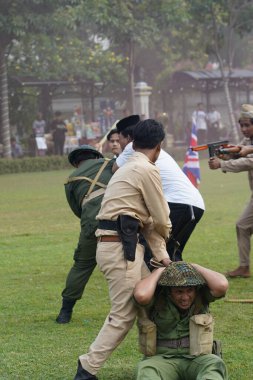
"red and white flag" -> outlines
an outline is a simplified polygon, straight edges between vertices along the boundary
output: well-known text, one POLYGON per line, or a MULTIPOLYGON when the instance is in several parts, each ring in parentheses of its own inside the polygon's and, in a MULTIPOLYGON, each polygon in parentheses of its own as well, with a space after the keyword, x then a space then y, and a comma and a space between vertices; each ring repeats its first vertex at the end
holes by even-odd
POLYGON ((192 127, 190 141, 190 146, 187 150, 183 167, 183 171, 187 176, 196 188, 198 186, 200 182, 200 173, 199 156, 198 152, 192 151, 190 147, 195 146, 197 146, 197 131, 195 118, 192 118, 192 127))

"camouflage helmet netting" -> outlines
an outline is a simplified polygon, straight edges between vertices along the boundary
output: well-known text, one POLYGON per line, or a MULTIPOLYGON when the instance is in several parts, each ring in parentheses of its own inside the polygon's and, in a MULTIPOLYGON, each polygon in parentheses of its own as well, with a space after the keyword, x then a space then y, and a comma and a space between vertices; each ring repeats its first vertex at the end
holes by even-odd
POLYGON ((206 284, 206 282, 202 276, 191 264, 184 262, 172 262, 163 272, 157 285, 172 287, 202 286, 206 284))

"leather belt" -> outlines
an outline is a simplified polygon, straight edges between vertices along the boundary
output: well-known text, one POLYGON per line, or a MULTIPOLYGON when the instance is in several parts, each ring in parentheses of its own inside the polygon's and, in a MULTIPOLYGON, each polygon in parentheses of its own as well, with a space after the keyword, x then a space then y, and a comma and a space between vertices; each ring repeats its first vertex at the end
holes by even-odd
POLYGON ((98 242, 121 242, 121 238, 117 235, 102 235, 104 236, 100 236, 98 239, 98 242))
POLYGON ((175 348, 189 348, 190 344, 189 336, 179 339, 163 340, 157 340, 157 346, 160 347, 175 348))

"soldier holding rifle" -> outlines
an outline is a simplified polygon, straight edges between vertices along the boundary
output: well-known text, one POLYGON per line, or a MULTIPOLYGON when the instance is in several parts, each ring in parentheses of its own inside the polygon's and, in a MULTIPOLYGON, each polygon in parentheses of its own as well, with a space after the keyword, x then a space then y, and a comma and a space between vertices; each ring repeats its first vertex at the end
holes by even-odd
MULTIPOLYGON (((249 202, 242 214, 236 223, 237 242, 239 257, 239 266, 235 270, 227 272, 227 276, 232 278, 237 277, 241 277, 245 278, 250 277, 250 264, 251 236, 253 233, 253 156, 252 154, 246 157, 238 157, 238 152, 236 156, 232 153, 228 154, 223 154, 218 157, 213 157, 209 159, 209 167, 213 170, 220 169, 224 172, 233 172, 235 173, 244 171, 248 172, 249 183, 252 194, 249 202)), ((240 155, 246 155, 252 149, 253 139, 253 105, 245 104, 241 108, 241 112, 239 122, 244 138, 241 143, 242 147, 252 146, 248 148, 242 148, 240 155)))

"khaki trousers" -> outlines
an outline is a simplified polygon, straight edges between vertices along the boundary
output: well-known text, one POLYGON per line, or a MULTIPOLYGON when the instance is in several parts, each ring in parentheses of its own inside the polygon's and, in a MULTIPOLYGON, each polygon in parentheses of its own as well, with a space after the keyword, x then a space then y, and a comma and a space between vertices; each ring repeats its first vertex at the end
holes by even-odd
POLYGON ((136 257, 134 262, 126 261, 123 255, 122 243, 118 242, 98 242, 96 256, 98 267, 105 276, 108 283, 111 303, 111 310, 105 321, 103 326, 95 340, 91 345, 87 354, 81 355, 79 358, 83 367, 90 373, 95 375, 113 351, 122 341, 128 332, 132 327, 136 318, 137 310, 132 298, 134 288, 137 282, 143 278, 149 275, 149 271, 143 259, 144 253, 143 245, 137 244, 136 253, 136 257))
POLYGON ((251 240, 251 236, 253 233, 253 199, 252 197, 249 203, 246 207, 244 211, 236 223, 237 241, 239 256, 240 266, 250 266, 250 260, 251 240))

